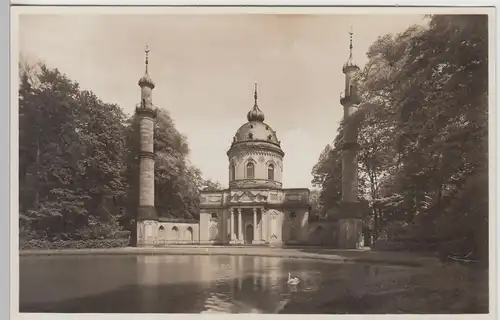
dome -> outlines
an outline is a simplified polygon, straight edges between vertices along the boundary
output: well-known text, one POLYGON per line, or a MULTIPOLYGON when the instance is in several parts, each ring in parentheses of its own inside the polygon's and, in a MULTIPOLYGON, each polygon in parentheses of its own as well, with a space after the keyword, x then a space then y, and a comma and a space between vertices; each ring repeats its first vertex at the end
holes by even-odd
POLYGON ((140 78, 139 82, 138 80, 138 85, 142 87, 144 86, 148 86, 154 89, 155 85, 152 79, 147 72, 140 78))
POLYGON ((233 143, 236 143, 246 141, 254 141, 269 142, 278 145, 280 144, 275 131, 268 125, 261 121, 249 121, 241 126, 237 131, 234 137, 233 143))
POLYGON ((275 131, 269 125, 264 122, 265 117, 263 112, 259 109, 257 101, 257 87, 255 84, 254 103, 253 107, 247 114, 247 122, 240 126, 233 138, 232 144, 226 154, 229 160, 229 188, 265 188, 282 189, 282 162, 284 155, 275 131))
POLYGON ((233 144, 236 143, 245 141, 250 142, 250 141, 267 142, 273 143, 279 147, 280 142, 277 138, 276 133, 270 126, 264 123, 265 117, 263 113, 258 106, 257 99, 257 84, 255 84, 254 99, 254 105, 252 109, 247 113, 247 118, 248 122, 242 125, 237 131, 233 139, 233 144))
POLYGON ((351 70, 355 70, 356 71, 360 69, 354 61, 351 55, 349 58, 344 64, 342 69, 343 73, 345 73, 351 70))

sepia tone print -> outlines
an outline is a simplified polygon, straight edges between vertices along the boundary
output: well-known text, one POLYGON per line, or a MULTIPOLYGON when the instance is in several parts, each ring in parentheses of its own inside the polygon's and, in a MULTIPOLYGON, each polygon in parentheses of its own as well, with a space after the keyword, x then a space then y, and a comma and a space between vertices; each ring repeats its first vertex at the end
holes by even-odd
POLYGON ((383 14, 285 13, 158 14, 100 14, 69 11, 58 13, 18 14, 19 139, 19 311, 54 313, 208 313, 369 314, 489 314, 489 191, 488 184, 489 14, 383 14))

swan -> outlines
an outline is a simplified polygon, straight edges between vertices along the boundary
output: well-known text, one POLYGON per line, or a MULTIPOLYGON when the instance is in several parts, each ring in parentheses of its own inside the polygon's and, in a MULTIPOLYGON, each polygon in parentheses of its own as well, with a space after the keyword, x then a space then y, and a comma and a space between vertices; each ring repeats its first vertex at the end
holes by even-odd
POLYGON ((292 277, 290 271, 288 274, 288 279, 287 283, 291 285, 297 285, 300 281, 300 279, 296 277, 292 277))

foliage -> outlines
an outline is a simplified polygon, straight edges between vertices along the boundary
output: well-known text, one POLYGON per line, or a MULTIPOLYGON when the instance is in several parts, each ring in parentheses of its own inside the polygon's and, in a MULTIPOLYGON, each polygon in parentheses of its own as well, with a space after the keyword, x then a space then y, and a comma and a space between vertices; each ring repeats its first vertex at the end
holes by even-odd
POLYGON ((201 185, 198 187, 200 190, 207 191, 219 191, 224 189, 220 183, 221 182, 215 181, 213 181, 210 179, 206 180, 203 180, 201 185))
POLYGON ((70 80, 56 69, 49 69, 44 65, 39 65, 38 71, 29 70, 22 74, 19 93, 19 138, 20 223, 25 228, 31 228, 41 235, 53 236, 57 234, 73 235, 82 227, 86 226, 92 217, 107 223, 113 216, 112 208, 106 203, 105 195, 112 197, 122 195, 125 189, 122 173, 124 168, 123 160, 124 146, 123 140, 124 114, 117 106, 104 103, 90 92, 79 88, 78 84, 70 80))
MULTIPOLYGON (((488 169, 488 64, 487 17, 477 15, 430 16, 428 27, 412 26, 401 34, 381 36, 370 48, 367 54, 369 60, 357 79, 363 100, 356 115, 360 122, 358 159, 360 171, 361 198, 367 199, 371 205, 370 223, 375 237, 384 227, 400 222, 413 228, 413 240, 427 242, 465 239, 476 243, 475 252, 482 250, 487 242, 488 192, 487 173, 488 169)), ((323 153, 313 171, 313 183, 323 188, 321 196, 326 210, 333 207, 338 198, 340 183, 339 152, 333 147, 327 156, 323 153), (334 197, 333 203, 325 200, 334 197)), ((342 123, 337 140, 341 139, 342 123)))
POLYGON ((341 131, 335 141, 333 147, 330 145, 326 145, 320 156, 318 163, 313 168, 312 172, 313 176, 313 180, 312 182, 313 186, 321 188, 319 199, 320 215, 325 215, 327 212, 338 208, 339 202, 341 198, 341 167, 342 169, 340 144, 341 138, 341 131))
POLYGON ((49 241, 41 239, 34 239, 20 242, 20 250, 39 249, 81 249, 104 248, 113 248, 126 247, 129 242, 128 238, 119 238, 117 239, 89 240, 85 241, 81 240, 67 240, 49 241))
MULTIPOLYGON (((133 224, 138 204, 138 150, 139 146, 138 119, 134 116, 127 118, 119 106, 102 102, 90 91, 81 89, 79 85, 55 69, 50 69, 42 63, 32 65, 22 62, 20 66, 19 109, 19 137, 20 235, 21 239, 75 240, 110 239, 119 238, 128 233, 124 229, 133 230, 133 224)), ((159 110, 155 130, 155 147, 157 159, 155 168, 157 209, 161 215, 186 218, 197 217, 199 188, 220 188, 220 184, 202 179, 200 171, 186 162, 189 150, 185 137, 178 132, 167 111, 159 110)))
POLYGON ((310 206, 309 219, 311 220, 315 220, 325 216, 323 208, 320 199, 321 194, 321 190, 316 188, 315 188, 310 191, 309 202, 310 202, 310 206))

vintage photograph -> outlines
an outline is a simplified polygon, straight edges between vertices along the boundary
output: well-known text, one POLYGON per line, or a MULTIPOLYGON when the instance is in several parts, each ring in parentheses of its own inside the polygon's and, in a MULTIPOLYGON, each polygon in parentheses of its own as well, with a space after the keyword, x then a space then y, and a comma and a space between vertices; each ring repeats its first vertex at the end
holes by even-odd
POLYGON ((12 7, 12 96, 13 150, 18 151, 16 201, 11 213, 12 223, 18 224, 14 250, 18 263, 15 297, 20 313, 121 313, 406 314, 490 314, 494 272, 491 267, 491 197, 491 117, 493 81, 494 9, 393 8, 223 7, 146 8, 145 7, 12 7))

